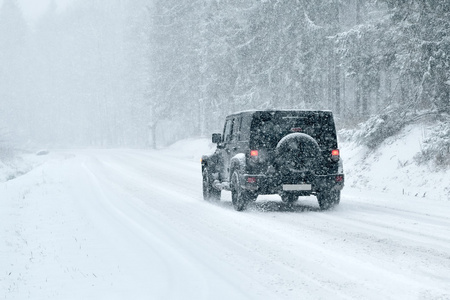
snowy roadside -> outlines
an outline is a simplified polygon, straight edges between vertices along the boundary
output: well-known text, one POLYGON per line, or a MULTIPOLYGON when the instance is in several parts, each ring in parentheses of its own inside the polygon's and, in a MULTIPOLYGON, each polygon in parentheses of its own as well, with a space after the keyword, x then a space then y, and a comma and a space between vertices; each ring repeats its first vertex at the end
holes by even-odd
POLYGON ((27 173, 43 163, 51 157, 51 154, 46 151, 40 151, 33 153, 22 151, 8 151, 8 154, 0 155, 0 182, 8 181, 14 179, 27 173))
POLYGON ((216 147, 215 144, 212 143, 210 138, 200 138, 194 139, 187 139, 176 142, 168 147, 168 148, 163 150, 165 153, 175 157, 200 162, 201 156, 205 154, 209 154, 214 152, 216 147))
POLYGON ((429 128, 425 125, 418 125, 416 124, 407 126, 396 135, 388 138, 382 142, 380 146, 375 149, 370 149, 365 146, 359 145, 354 141, 345 141, 340 143, 341 153, 344 163, 344 169, 346 177, 346 186, 361 190, 369 190, 396 195, 404 195, 422 198, 426 201, 430 200, 437 201, 441 200, 446 201, 450 200, 450 170, 440 170, 435 168, 429 164, 418 165, 414 157, 421 152, 423 142, 429 133, 429 128))

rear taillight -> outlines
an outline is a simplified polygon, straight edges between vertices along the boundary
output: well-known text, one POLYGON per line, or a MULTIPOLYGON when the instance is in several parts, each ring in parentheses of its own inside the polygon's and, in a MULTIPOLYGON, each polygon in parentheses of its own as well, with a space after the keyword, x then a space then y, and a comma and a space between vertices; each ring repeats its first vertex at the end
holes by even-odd
POLYGON ((247 180, 248 183, 256 183, 257 180, 256 177, 248 177, 247 180))
POLYGON ((250 156, 253 157, 257 157, 259 154, 258 150, 251 150, 250 152, 250 156))
POLYGON ((335 149, 331 151, 331 159, 335 161, 339 160, 339 158, 340 154, 339 149, 335 149))

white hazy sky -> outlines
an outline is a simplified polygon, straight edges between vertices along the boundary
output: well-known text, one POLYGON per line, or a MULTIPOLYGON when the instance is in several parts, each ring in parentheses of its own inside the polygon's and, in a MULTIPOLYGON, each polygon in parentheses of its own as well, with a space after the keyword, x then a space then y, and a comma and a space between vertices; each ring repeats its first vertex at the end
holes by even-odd
MULTIPOLYGON (((23 12, 24 16, 29 22, 33 22, 43 14, 48 6, 51 0, 17 0, 23 12)), ((75 0, 55 0, 55 2, 58 7, 58 12, 63 10, 71 3, 75 0)), ((4 0, 0 0, 0 5, 2 5, 4 0)))

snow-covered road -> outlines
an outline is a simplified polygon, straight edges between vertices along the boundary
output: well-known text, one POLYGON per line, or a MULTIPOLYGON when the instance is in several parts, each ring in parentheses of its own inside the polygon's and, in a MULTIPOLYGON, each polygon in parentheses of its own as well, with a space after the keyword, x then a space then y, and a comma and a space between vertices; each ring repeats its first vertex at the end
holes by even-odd
POLYGON ((52 153, 47 162, 21 177, 0 184, 1 243, 0 252, 0 298, 9 299, 282 299, 450 299, 450 207, 449 202, 371 192, 345 187, 339 208, 325 212, 319 211, 315 197, 303 198, 291 208, 284 206, 278 196, 262 196, 244 212, 233 211, 229 192, 224 192, 220 204, 202 201, 200 162, 160 151, 128 150, 85 150, 52 153))

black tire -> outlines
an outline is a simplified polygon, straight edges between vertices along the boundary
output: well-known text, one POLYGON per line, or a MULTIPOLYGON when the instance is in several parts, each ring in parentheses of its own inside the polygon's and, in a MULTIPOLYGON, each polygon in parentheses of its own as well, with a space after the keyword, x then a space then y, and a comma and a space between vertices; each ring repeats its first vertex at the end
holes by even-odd
POLYGON ((318 202, 321 210, 327 210, 331 208, 332 208, 340 203, 340 191, 322 191, 324 192, 320 192, 317 196, 318 202))
POLYGON ((203 196, 204 200, 209 201, 220 201, 221 195, 221 190, 219 190, 213 187, 212 182, 213 184, 212 179, 209 173, 207 168, 205 167, 202 173, 203 179, 203 196))
POLYGON ((284 203, 293 203, 297 201, 298 200, 298 196, 295 194, 289 193, 285 193, 281 195, 281 198, 284 203))
POLYGON ((248 205, 248 203, 253 201, 256 200, 257 195, 254 194, 250 192, 246 191, 243 190, 240 184, 239 175, 237 171, 234 171, 231 181, 232 202, 233 206, 236 211, 241 211, 246 209, 248 205))

